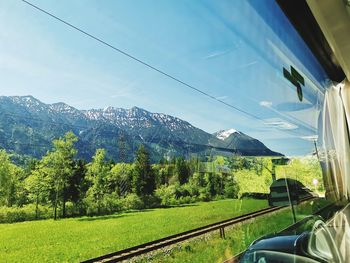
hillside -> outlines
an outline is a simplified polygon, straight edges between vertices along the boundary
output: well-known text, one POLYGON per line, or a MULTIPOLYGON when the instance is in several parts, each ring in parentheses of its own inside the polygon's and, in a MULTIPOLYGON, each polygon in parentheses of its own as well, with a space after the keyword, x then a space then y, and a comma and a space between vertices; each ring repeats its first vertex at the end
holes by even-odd
POLYGON ((0 96, 0 147, 12 152, 22 155, 28 155, 36 157, 41 157, 51 148, 53 139, 61 136, 66 132, 71 130, 80 138, 77 143, 78 157, 89 160, 97 148, 105 148, 109 157, 117 161, 129 161, 133 159, 133 154, 140 144, 145 144, 151 152, 152 160, 156 161, 163 157, 171 157, 177 155, 188 156, 193 153, 201 154, 217 152, 238 152, 243 155, 280 155, 272 151, 259 141, 238 131, 231 133, 226 138, 210 134, 181 119, 161 113, 152 113, 137 107, 126 109, 110 107, 102 109, 79 110, 62 102, 51 104, 46 104, 31 96, 0 96))

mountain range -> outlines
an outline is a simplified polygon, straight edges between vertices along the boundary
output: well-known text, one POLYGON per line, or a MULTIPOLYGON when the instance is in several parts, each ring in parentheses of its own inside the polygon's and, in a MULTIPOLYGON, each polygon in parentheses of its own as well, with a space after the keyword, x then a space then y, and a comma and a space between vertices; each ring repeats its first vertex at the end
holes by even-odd
POLYGON ((262 142, 234 129, 225 130, 212 134, 206 132, 181 119, 161 113, 152 113, 137 107, 128 109, 109 107, 102 109, 79 110, 62 102, 51 104, 46 104, 31 96, 0 96, 0 147, 17 154, 33 156, 38 158, 45 154, 52 146, 52 140, 61 136, 68 131, 72 131, 80 138, 76 144, 78 151, 78 157, 90 160, 97 148, 105 148, 109 158, 118 161, 131 161, 134 157, 135 150, 144 143, 151 153, 152 161, 157 161, 163 157, 168 158, 179 155, 189 156, 191 154, 197 154, 202 156, 215 153, 226 154, 238 153, 242 155, 265 156, 273 156, 281 154, 268 149, 262 142))

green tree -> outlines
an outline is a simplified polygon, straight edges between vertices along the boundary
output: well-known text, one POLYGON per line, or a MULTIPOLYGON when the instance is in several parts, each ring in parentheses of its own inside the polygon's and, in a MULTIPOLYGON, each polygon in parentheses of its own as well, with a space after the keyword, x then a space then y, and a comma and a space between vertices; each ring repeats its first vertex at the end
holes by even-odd
POLYGON ((220 186, 219 185, 219 181, 217 177, 216 177, 214 173, 207 173, 206 175, 205 173, 206 188, 206 192, 212 197, 213 197, 217 194, 218 194, 220 186))
POLYGON ((89 187, 89 183, 86 179, 85 177, 86 173, 86 161, 81 159, 77 160, 74 160, 74 164, 73 173, 68 179, 67 186, 63 194, 65 195, 65 200, 70 201, 77 207, 77 205, 80 205, 89 187))
POLYGON ((156 187, 155 186, 155 178, 152 172, 152 169, 150 163, 150 158, 148 153, 144 145, 141 145, 138 150, 137 150, 135 159, 134 178, 134 185, 135 191, 138 196, 143 197, 147 195, 152 195, 156 187))
POLYGON ((224 193, 224 174, 228 172, 227 171, 228 167, 226 167, 226 161, 224 157, 222 156, 216 156, 213 162, 213 171, 219 182, 219 189, 218 193, 219 195, 223 195, 224 193))
POLYGON ((190 175, 190 170, 188 165, 183 157, 179 157, 176 159, 175 168, 175 172, 177 177, 180 184, 181 185, 187 183, 189 179, 190 175))
POLYGON ((102 205, 104 196, 107 192, 107 180, 108 174, 110 170, 109 166, 105 160, 106 154, 105 149, 97 149, 95 154, 92 159, 92 162, 87 165, 87 179, 91 182, 91 186, 88 190, 87 195, 90 202, 95 202, 97 209, 97 214, 101 214, 102 205))
POLYGON ((32 170, 30 175, 25 179, 25 187, 28 192, 28 196, 30 201, 34 203, 35 203, 35 213, 37 219, 38 217, 38 211, 39 205, 48 195, 48 191, 46 190, 50 187, 48 187, 47 177, 45 175, 44 170, 41 163, 38 164, 34 166, 32 170))
POLYGON ((109 193, 115 193, 119 196, 125 196, 130 193, 132 192, 132 182, 133 170, 133 166, 132 164, 122 163, 117 163, 111 169, 107 179, 108 183, 108 189, 109 193))
POLYGON ((9 159, 9 157, 5 150, 0 150, 0 204, 5 205, 9 205, 10 188, 12 183, 11 167, 11 163, 9 159))
POLYGON ((164 165, 168 164, 168 160, 163 156, 164 157, 160 158, 159 163, 160 165, 164 165))
POLYGON ((239 186, 233 175, 229 175, 226 179, 224 189, 224 194, 226 198, 237 198, 239 193, 239 186))
POLYGON ((74 148, 74 144, 77 140, 77 137, 71 132, 67 132, 64 136, 60 138, 53 141, 54 147, 52 151, 47 153, 41 160, 41 170, 47 177, 48 184, 50 188, 51 192, 51 202, 54 208, 54 219, 57 220, 57 208, 60 199, 62 203, 62 216, 65 217, 66 213, 65 209, 66 201, 66 195, 64 194, 67 188, 69 182, 69 178, 73 175, 74 169, 74 158, 77 152, 78 151, 74 148))
POLYGON ((16 201, 17 197, 16 195, 22 183, 19 178, 23 170, 12 163, 8 155, 5 150, 0 150, 0 205, 12 206, 16 201))
POLYGON ((253 161, 248 158, 249 157, 245 157, 238 155, 234 155, 231 160, 230 165, 231 169, 235 170, 233 171, 238 171, 244 169, 249 169, 253 168, 253 161))
POLYGON ((159 188, 160 186, 168 184, 169 175, 168 174, 168 170, 169 165, 157 164, 156 164, 152 166, 153 172, 155 176, 156 180, 155 178, 156 184, 156 188, 159 188))
POLYGON ((192 175, 196 172, 198 172, 200 163, 200 159, 196 156, 192 156, 189 160, 188 163, 190 171, 191 176, 192 175))

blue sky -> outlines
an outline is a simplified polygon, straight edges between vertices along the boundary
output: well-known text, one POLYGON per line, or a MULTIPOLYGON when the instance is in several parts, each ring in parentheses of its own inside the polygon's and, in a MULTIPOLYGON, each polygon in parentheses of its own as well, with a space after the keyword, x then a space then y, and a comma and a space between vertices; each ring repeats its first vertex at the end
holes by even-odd
POLYGON ((208 132, 212 132, 233 127, 260 140, 272 149, 290 155, 304 154, 312 151, 313 144, 307 138, 316 134, 319 113, 323 102, 323 91, 327 83, 326 74, 298 35, 273 0, 259 1, 207 1, 201 0, 185 1, 158 0, 152 1, 141 0, 97 1, 64 1, 32 0, 33 3, 113 45, 191 85, 225 102, 257 116, 260 120, 249 117, 233 109, 200 94, 130 59, 41 13, 20 1, 0 0, 0 72, 1 86, 0 95, 32 95, 46 103, 62 101, 79 109, 102 108, 109 106, 128 108, 137 106, 153 112, 161 112, 179 117, 208 132), (303 102, 299 102, 294 86, 283 78, 282 67, 289 69, 291 65, 304 75, 305 81, 303 102))

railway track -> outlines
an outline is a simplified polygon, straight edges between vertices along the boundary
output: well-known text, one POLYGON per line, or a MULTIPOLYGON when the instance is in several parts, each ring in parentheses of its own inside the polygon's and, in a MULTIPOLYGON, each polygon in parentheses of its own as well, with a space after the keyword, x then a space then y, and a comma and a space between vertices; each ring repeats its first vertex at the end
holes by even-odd
MULTIPOLYGON (((224 237, 225 233, 224 229, 229 226, 240 223, 253 218, 264 215, 265 215, 285 208, 289 206, 281 206, 279 207, 270 207, 257 211, 238 216, 233 218, 214 223, 201 227, 190 230, 156 240, 132 247, 108 254, 87 260, 82 262, 83 263, 103 262, 104 263, 119 262, 130 259, 134 257, 138 256, 160 249, 170 246, 183 241, 187 240, 215 231, 220 230, 220 236, 224 237)), ((302 201, 313 199, 314 198, 308 198, 302 201)))

